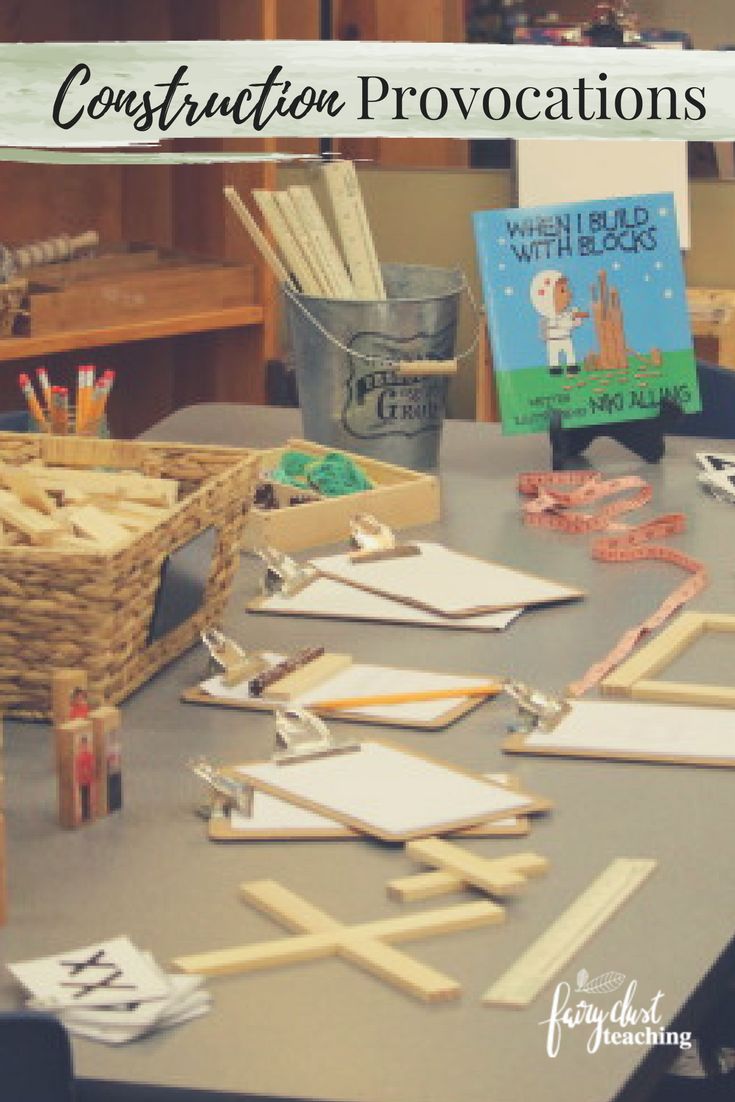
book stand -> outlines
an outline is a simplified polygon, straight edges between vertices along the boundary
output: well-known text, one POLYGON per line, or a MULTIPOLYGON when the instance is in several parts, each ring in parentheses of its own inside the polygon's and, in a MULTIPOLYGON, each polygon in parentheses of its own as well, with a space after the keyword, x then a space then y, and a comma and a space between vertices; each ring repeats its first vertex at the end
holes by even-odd
POLYGON ((553 411, 550 419, 549 430, 553 470, 569 470, 580 466, 579 458, 594 440, 600 437, 608 436, 648 463, 658 463, 665 453, 665 435, 675 427, 683 415, 681 407, 671 399, 665 398, 661 401, 659 414, 653 418, 638 421, 610 423, 572 428, 564 428, 559 411, 553 411))

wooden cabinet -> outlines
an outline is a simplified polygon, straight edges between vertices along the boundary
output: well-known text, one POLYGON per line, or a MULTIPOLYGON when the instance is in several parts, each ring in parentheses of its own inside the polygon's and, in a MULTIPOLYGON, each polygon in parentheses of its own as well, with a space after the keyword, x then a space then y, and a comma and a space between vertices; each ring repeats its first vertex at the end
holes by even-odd
MULTIPOLYGON (((464 0, 425 0, 421 3, 407 3, 394 0, 333 0, 332 38, 346 40, 438 42, 462 42, 465 36, 464 0)), ((361 138, 340 140, 334 144, 346 158, 371 160, 382 166, 464 167, 468 165, 468 145, 466 141, 448 138, 361 138)))
MULTIPOLYGON (((222 186, 233 183, 244 196, 254 187, 275 186, 275 165, 266 163, 152 166, 2 163, 0 167, 0 241, 13 243, 96 228, 104 245, 136 240, 201 256, 243 260, 254 265, 256 291, 251 305, 159 317, 156 321, 100 328, 93 317, 80 331, 41 338, 0 339, 0 409, 19 408, 17 373, 43 362, 60 382, 81 362, 116 369, 117 380, 110 411, 114 433, 130 437, 181 405, 207 400, 260 403, 265 402, 265 364, 277 352, 276 289, 272 280, 222 197, 222 186)), ((0 6, 0 41, 66 41, 315 38, 319 37, 317 0, 163 0, 25 0, 0 6)), ((265 140, 258 143, 232 142, 234 148, 276 148, 276 142, 265 140)))

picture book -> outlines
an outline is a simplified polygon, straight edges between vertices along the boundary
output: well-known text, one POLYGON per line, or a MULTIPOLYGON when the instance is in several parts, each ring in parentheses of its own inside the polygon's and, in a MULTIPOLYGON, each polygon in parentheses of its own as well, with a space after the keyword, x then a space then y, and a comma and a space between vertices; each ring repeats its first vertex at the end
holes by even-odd
POLYGON ((545 431, 553 411, 559 410, 565 428, 637 420, 656 416, 665 396, 677 402, 685 412, 697 412, 700 404, 673 194, 663 193, 529 208, 482 211, 474 214, 475 231, 503 429, 508 435, 545 431))

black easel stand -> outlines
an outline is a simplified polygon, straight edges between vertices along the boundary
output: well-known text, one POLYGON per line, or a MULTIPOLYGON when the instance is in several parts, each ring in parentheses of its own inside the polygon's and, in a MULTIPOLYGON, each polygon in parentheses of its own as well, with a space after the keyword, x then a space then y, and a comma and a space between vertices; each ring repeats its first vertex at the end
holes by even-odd
POLYGON ((597 437, 608 436, 647 462, 656 463, 663 457, 665 450, 665 434, 674 428, 684 414, 682 408, 674 401, 664 397, 660 404, 660 413, 654 418, 638 421, 615 423, 575 428, 563 428, 560 411, 553 411, 549 426, 549 434, 552 456, 552 469, 556 471, 573 469, 580 466, 579 457, 597 437))

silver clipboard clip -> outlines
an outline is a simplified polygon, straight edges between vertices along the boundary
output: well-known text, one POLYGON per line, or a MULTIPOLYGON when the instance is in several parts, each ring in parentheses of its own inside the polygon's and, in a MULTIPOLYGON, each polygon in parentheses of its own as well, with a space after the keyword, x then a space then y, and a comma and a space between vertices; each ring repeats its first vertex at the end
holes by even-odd
POLYGON ((503 689, 517 704, 519 715, 519 729, 530 730, 537 728, 548 731, 553 730, 563 717, 569 713, 570 705, 565 699, 557 694, 535 688, 523 682, 507 679, 503 684, 503 689))
POLYGON ((262 584, 263 593, 268 596, 278 593, 285 597, 293 597, 319 576, 317 569, 310 563, 300 564, 280 550, 267 545, 252 548, 265 564, 266 569, 262 584))
POLYGON ((333 736, 326 724, 307 709, 295 708, 277 709, 275 713, 276 735, 276 747, 271 760, 278 765, 305 761, 337 754, 359 751, 360 743, 353 740, 341 740, 333 736))
POLYGON ((352 562, 373 562, 387 559, 407 557, 420 554, 420 548, 413 544, 403 544, 399 543, 392 529, 371 514, 362 513, 350 518, 350 542, 352 549, 349 557, 352 562))
POLYGON ((254 806, 254 789, 246 782, 238 781, 212 766, 205 758, 188 761, 188 768, 211 789, 211 803, 206 816, 219 815, 227 815, 233 809, 248 817, 252 817, 254 806))
POLYGON ((261 674, 268 664, 262 654, 246 652, 233 640, 217 629, 212 628, 201 632, 201 639, 210 656, 210 667, 218 671, 224 684, 229 687, 234 687, 246 680, 261 674))

